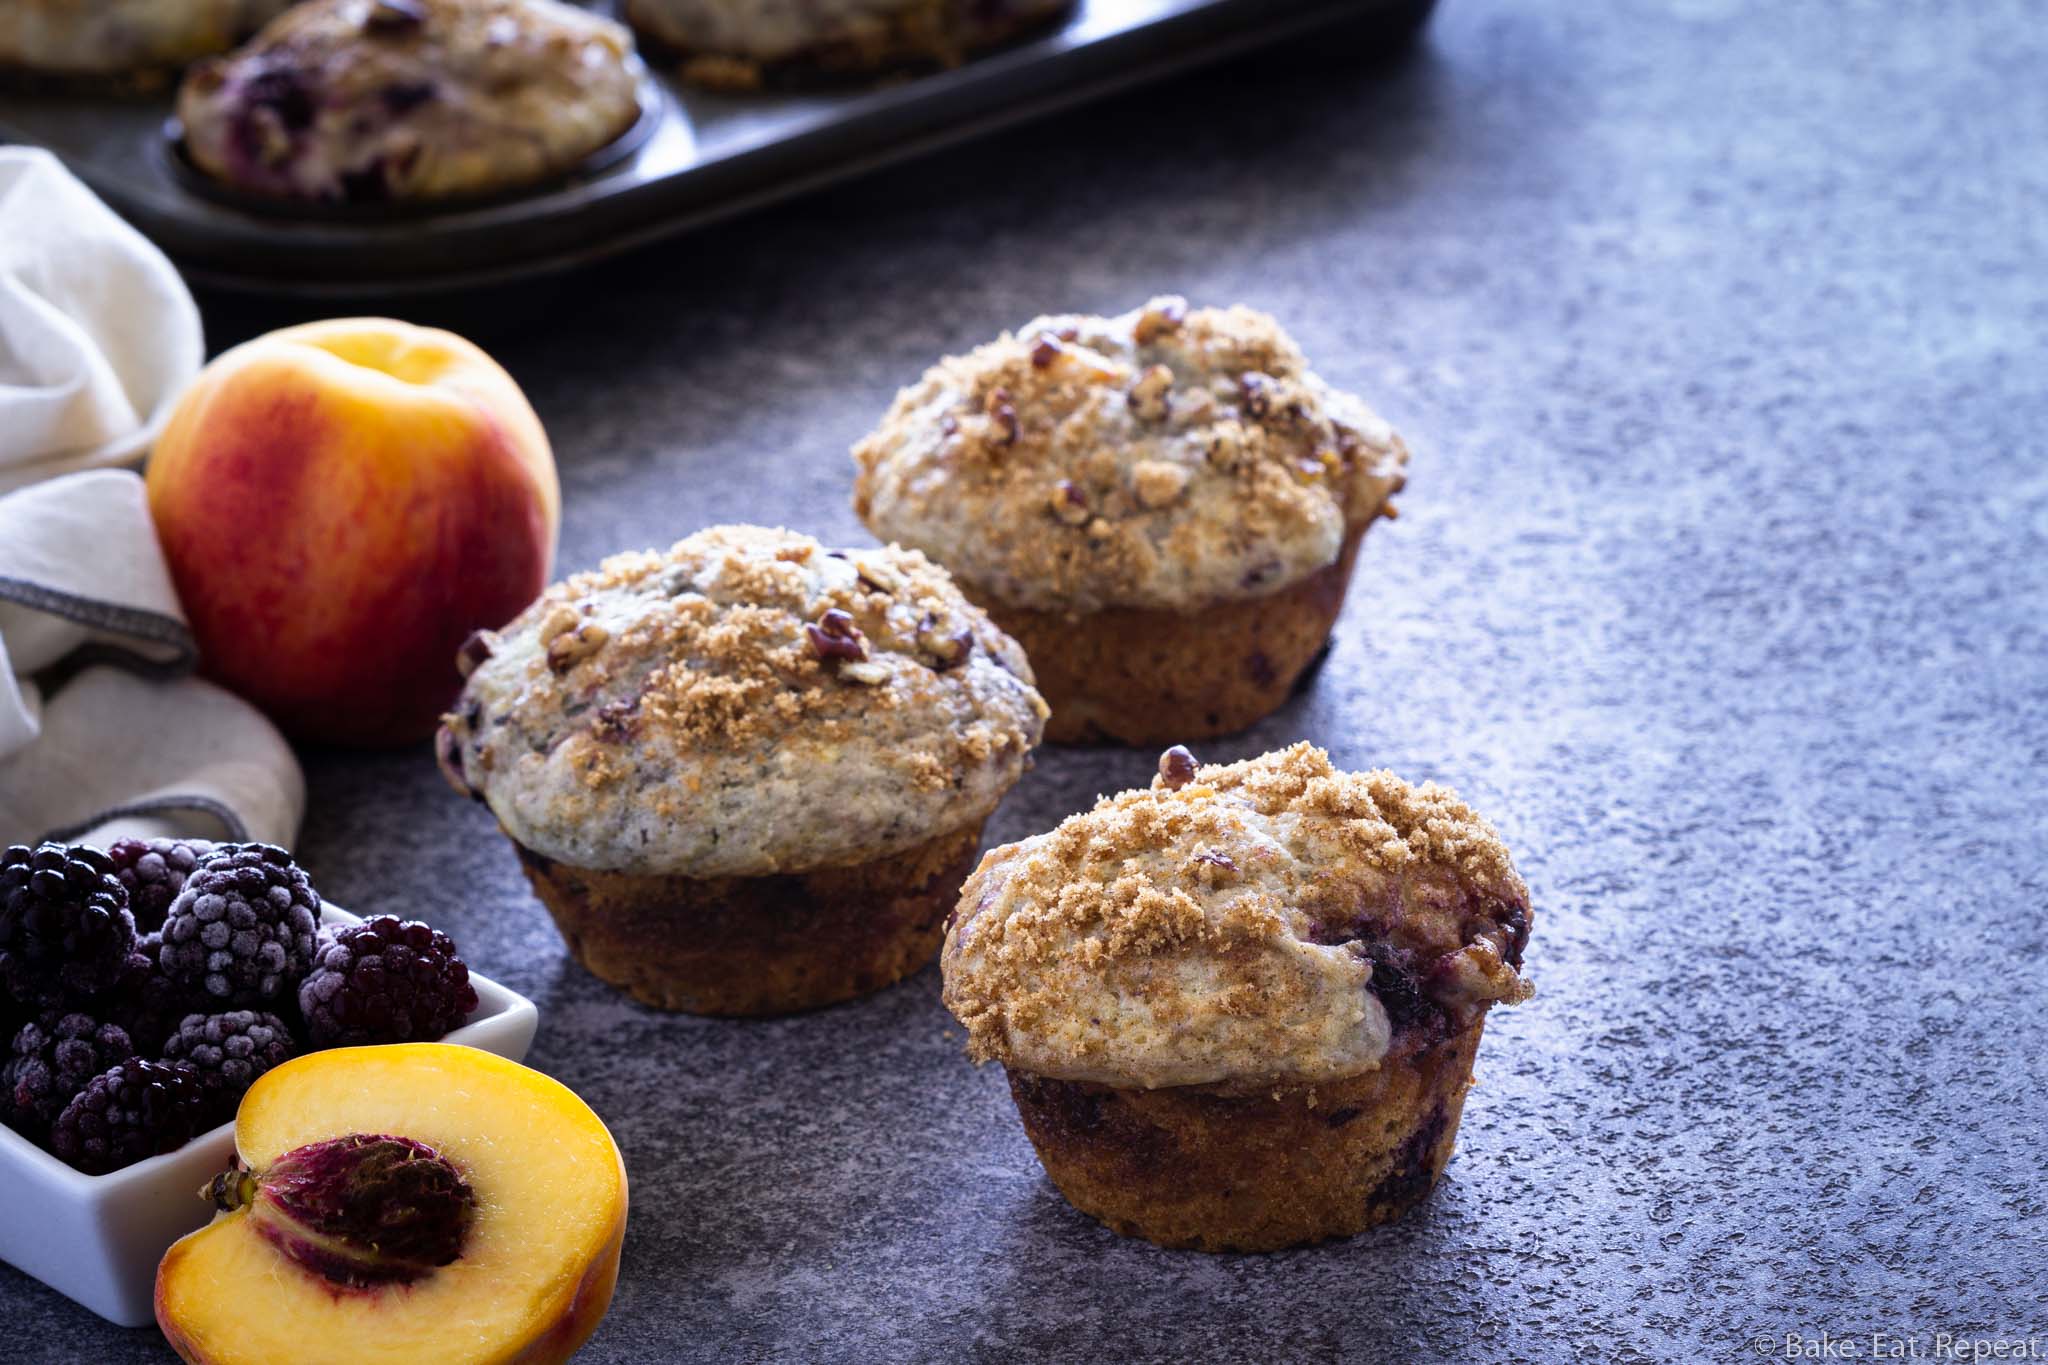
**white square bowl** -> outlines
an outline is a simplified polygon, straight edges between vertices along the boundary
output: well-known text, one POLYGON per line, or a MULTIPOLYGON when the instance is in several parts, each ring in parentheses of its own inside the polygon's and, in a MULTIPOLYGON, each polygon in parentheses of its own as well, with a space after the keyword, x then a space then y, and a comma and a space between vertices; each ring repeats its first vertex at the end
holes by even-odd
MULTIPOLYGON (((157 1266, 171 1242, 207 1223, 213 1212, 198 1194, 212 1175, 227 1167, 234 1152, 232 1121, 207 1132, 178 1149, 101 1176, 81 1174, 12 1130, 0 1125, 0 1258, 120 1326, 137 1327, 154 1323, 154 1282, 157 1266)), ((473 972, 470 978, 480 1002, 468 1022, 442 1039, 522 1061, 537 1029, 537 1009, 531 1001, 473 972)), ((323 910, 322 924, 356 923, 359 918, 328 904, 323 910)))

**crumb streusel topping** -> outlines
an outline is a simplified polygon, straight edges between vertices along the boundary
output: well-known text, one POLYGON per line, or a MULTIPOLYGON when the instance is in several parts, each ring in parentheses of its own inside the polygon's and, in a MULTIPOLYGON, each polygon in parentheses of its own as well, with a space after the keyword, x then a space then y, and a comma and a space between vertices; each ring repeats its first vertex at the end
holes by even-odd
POLYGON ((629 33, 617 23, 553 0, 305 0, 239 51, 193 68, 180 91, 178 108, 189 156, 206 173, 244 190, 293 198, 366 202, 472 195, 528 185, 569 169, 625 132, 638 119, 638 66, 629 33))
POLYGON ((945 1002, 967 1029, 971 1057, 1052 1078, 1143 1088, 1224 1082, 1252 1085, 1328 1081, 1374 1069, 1403 1029, 1461 1029, 1496 1002, 1518 1003, 1532 992, 1517 972, 1529 927, 1528 892, 1492 826, 1441 785, 1411 786, 1388 772, 1340 773, 1322 750, 1304 743, 1242 763, 1198 767, 1183 749, 1169 750, 1151 787, 1109 797, 1048 833, 990 851, 965 886, 942 956, 945 1002))
POLYGON ((0 64, 36 71, 80 75, 107 75, 180 66, 199 57, 221 52, 287 8, 293 0, 7 0, 0 4, 0 64))
POLYGON ((1267 594, 1337 561, 1348 529, 1388 513, 1388 499, 1403 486, 1408 453, 1398 435, 1360 400, 1324 384, 1273 318, 1243 307, 1192 310, 1169 296, 1117 317, 1045 316, 962 357, 947 357, 899 395, 878 430, 856 446, 856 511, 878 536, 920 548, 950 568, 969 590, 1024 609, 1081 612, 1121 606, 1177 610, 1267 594))
POLYGON ((451 779, 485 801, 511 836, 532 851, 576 867, 703 878, 801 871, 880 859, 983 819, 1022 774, 1048 714, 1021 649, 960 595, 944 571, 916 552, 893 547, 829 552, 810 537, 787 531, 728 525, 693 534, 664 553, 625 553, 553 587, 502 632, 483 634, 463 651, 468 680, 439 742, 451 779))

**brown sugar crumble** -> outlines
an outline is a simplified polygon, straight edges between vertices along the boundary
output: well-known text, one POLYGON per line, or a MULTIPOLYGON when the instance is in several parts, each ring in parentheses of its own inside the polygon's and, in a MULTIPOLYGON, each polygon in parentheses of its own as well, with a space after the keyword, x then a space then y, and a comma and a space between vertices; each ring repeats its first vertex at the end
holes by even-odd
POLYGON ((1529 993, 1517 972, 1529 925, 1528 892, 1493 827, 1445 787, 1411 785, 1386 772, 1342 773, 1319 748, 1303 743, 1243 763, 1195 766, 1184 750, 1168 751, 1151 786, 1106 798, 1046 834, 990 852, 966 885, 944 958, 946 1001, 967 1029, 971 1056, 1058 1077, 1148 1086, 1229 1080, 1323 1079, 1368 1069, 1415 1013, 1435 1027, 1459 1027, 1493 1003, 1519 1001, 1529 993), (1394 976, 1398 960, 1430 997, 1427 1008, 1411 1012, 1394 976))
POLYGON ((460 704, 444 721, 460 770, 521 842, 564 861, 602 856, 594 866, 777 864, 846 851, 862 830, 886 846, 929 836, 929 823, 992 805, 1038 742, 1046 712, 1021 651, 921 553, 895 547, 829 552, 805 535, 750 527, 716 527, 684 539, 665 553, 626 553, 553 586, 475 656, 460 704))
POLYGON ((1182 607, 1247 595, 1246 569, 1270 562, 1286 572, 1253 586, 1266 592, 1335 561, 1348 528, 1373 521, 1400 485, 1408 454, 1399 437, 1360 400, 1324 385, 1274 319, 1244 307, 1191 309, 1179 298, 1162 298, 1122 317, 1045 316, 964 356, 947 357, 900 395, 878 429, 856 446, 856 511, 878 535, 919 547, 948 565, 966 585, 1012 605, 1067 611, 1122 606, 1182 607))

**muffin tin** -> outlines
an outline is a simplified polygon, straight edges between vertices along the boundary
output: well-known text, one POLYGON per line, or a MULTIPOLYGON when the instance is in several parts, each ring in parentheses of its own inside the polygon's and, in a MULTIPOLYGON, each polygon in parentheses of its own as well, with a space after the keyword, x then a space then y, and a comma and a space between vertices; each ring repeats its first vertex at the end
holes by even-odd
MULTIPOLYGON (((173 1240, 207 1223, 212 1213, 197 1193, 212 1175, 226 1168, 234 1151, 233 1124, 218 1126, 175 1150, 99 1176, 80 1173, 8 1127, 0 1126, 0 1184, 9 1192, 6 1213, 0 1220, 0 1258, 118 1325, 137 1328, 154 1322, 153 1292, 157 1264, 173 1240)), ((537 1008, 526 998, 472 971, 479 1004, 466 1023, 444 1038, 518 1061, 525 1057, 537 1025, 537 1008)), ((321 923, 338 925, 358 922, 358 917, 325 904, 321 923)))
POLYGON ((394 294, 492 283, 589 261, 903 158, 1335 20, 1371 16, 1390 40, 1425 20, 1435 0, 1081 0, 1066 23, 1038 37, 949 71, 878 86, 795 93, 720 94, 684 86, 664 70, 648 79, 642 125, 571 177, 514 198, 422 209, 281 211, 201 186, 177 150, 175 123, 166 118, 171 95, 131 100, 0 91, 0 138, 46 145, 173 256, 193 279, 218 287, 306 295, 394 294))

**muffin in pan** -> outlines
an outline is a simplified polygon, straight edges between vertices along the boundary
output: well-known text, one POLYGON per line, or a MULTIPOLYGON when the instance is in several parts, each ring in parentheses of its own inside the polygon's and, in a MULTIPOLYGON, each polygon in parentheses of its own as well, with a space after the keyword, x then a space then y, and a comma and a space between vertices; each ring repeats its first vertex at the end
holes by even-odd
POLYGON ((1045 316, 962 357, 947 357, 899 395, 878 430, 856 446, 855 510, 878 536, 919 548, 940 562, 1029 653, 1052 711, 1048 739, 1160 744, 1239 731, 1280 706, 1325 644, 1345 596, 1362 536, 1404 483, 1408 452, 1399 437, 1360 400, 1323 384, 1273 319, 1243 307, 1195 310, 1171 296, 1117 317, 1045 316))
POLYGON ((681 59, 683 77, 701 85, 748 90, 771 82, 798 83, 870 76, 918 66, 949 66, 1050 23, 1073 7, 1073 0, 765 0, 625 0, 625 16, 651 44, 681 59))
POLYGON ((288 8, 293 0, 9 0, 0 6, 0 69, 34 79, 43 78, 109 87, 159 88, 169 73, 198 58, 224 51, 288 8))
POLYGON ((283 200, 326 202, 442 201, 522 190, 570 171, 626 133, 640 119, 639 68, 628 32, 618 24, 552 0, 305 0, 237 51, 189 70, 176 104, 187 157, 206 176, 238 191, 283 200))
POLYGON ((1043 835, 990 851, 965 886, 942 953, 945 1003, 966 1028, 972 1058, 1003 1063, 1026 1130, 1053 1182, 1073 1204, 1120 1233, 1175 1247, 1258 1252, 1348 1235, 1399 1215, 1424 1198, 1449 1159, 1488 1008, 1532 993, 1519 971, 1531 924, 1528 892, 1494 830, 1449 790, 1412 786, 1388 773, 1344 774, 1310 744, 1244 762, 1203 768, 1180 746, 1168 751, 1152 787, 1116 795, 1043 835))
POLYGON ((921 554, 896 548, 832 552, 792 531, 725 525, 691 535, 664 553, 625 554, 551 588, 504 631, 477 636, 462 652, 465 686, 437 741, 439 759, 455 788, 489 805, 576 957, 597 975, 657 1007, 724 1016, 792 1012, 881 989, 930 961, 989 814, 1026 768, 1046 714, 1024 655, 921 554))

